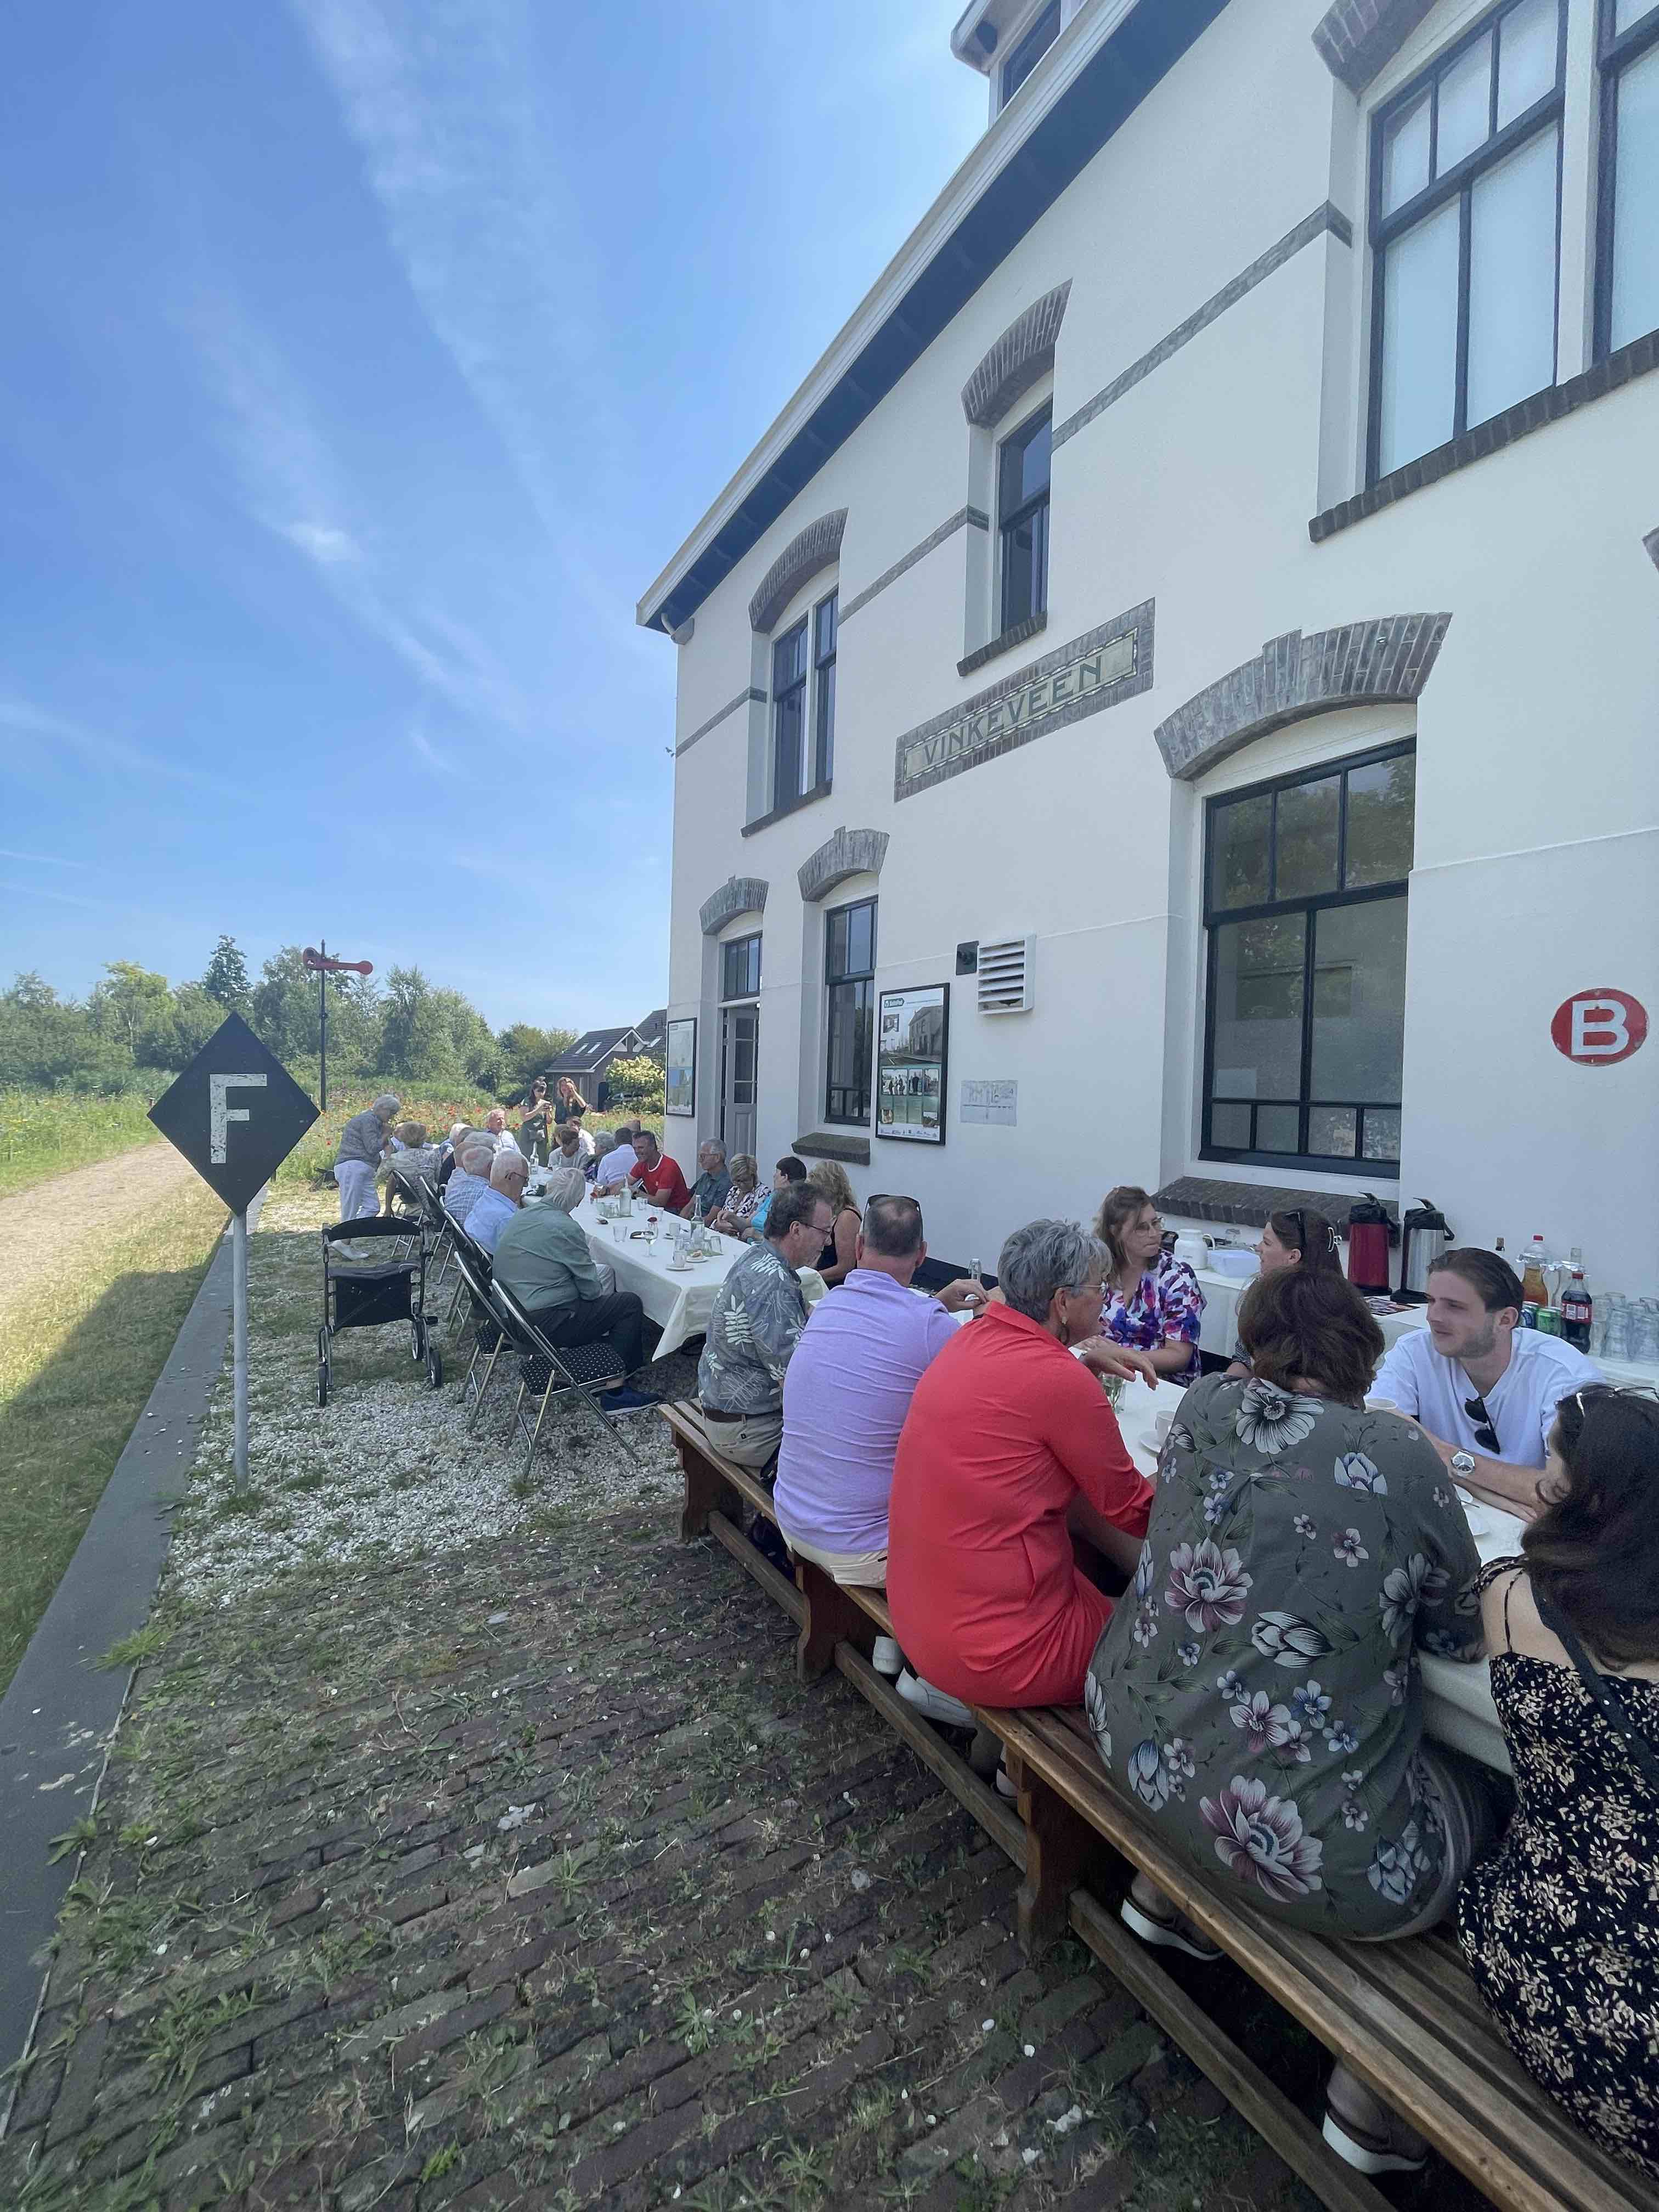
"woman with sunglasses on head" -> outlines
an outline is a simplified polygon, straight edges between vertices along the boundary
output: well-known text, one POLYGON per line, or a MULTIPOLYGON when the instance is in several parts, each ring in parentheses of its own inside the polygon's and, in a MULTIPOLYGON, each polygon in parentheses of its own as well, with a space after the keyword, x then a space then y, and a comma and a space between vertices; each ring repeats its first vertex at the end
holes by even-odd
POLYGON ((1519 2060, 1592 2137, 1653 2179, 1659 2177, 1659 1405, 1635 1394, 1592 1385, 1559 1401, 1540 1490, 1542 1509, 1523 1534, 1522 1559, 1496 1562, 1483 1576, 1482 1605, 1493 1694, 1514 1769, 1518 1807, 1500 1850, 1471 1873, 1459 1896, 1457 1930, 1472 1975, 1519 2060))
MULTIPOLYGON (((1312 1208, 1277 1209, 1269 1214, 1256 1249, 1260 1262, 1259 1275, 1267 1275, 1286 1268, 1301 1267, 1317 1273, 1341 1273, 1339 1239, 1334 1227, 1324 1214, 1312 1208)), ((1242 1340, 1236 1338, 1226 1374, 1235 1380, 1249 1373, 1249 1363, 1242 1340)))

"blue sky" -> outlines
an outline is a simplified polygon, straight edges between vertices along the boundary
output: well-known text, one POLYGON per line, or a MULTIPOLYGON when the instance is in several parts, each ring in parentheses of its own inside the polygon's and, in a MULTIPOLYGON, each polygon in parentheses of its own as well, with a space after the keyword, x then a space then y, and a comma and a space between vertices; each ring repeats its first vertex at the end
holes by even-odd
POLYGON ((959 0, 716 0, 695 8, 654 0, 170 0, 163 7, 92 0, 13 12, 0 105, 0 979, 30 968, 79 993, 116 957, 190 977, 228 929, 256 964, 280 943, 316 941, 465 989, 494 1020, 634 1020, 665 994, 674 652, 634 626, 632 605, 763 430, 984 126, 985 87, 947 51, 959 0))

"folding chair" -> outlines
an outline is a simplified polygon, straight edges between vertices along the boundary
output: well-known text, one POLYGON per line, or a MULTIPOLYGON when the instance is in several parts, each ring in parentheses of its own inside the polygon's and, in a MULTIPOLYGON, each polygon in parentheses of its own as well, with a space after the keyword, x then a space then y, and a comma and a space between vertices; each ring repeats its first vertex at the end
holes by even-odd
POLYGON ((469 1317, 474 1328, 473 1348, 464 1382, 463 1403, 468 1409, 466 1425, 470 1431, 476 1423, 507 1340, 491 1297, 493 1275, 487 1256, 483 1255, 483 1270, 476 1269, 467 1252, 457 1244, 454 1255, 469 1304, 469 1317))
POLYGON ((494 1312, 519 1363, 520 1389, 513 1407, 516 1433, 526 1444, 526 1476, 530 1474, 547 1408, 553 1399, 575 1394, 585 1401, 603 1431, 630 1468, 635 1466, 600 1405, 592 1386, 601 1381, 623 1379, 628 1370, 608 1342, 556 1350, 509 1291, 498 1282, 492 1282, 489 1296, 494 1312), (525 1403, 527 1396, 536 1403, 533 1424, 525 1403))
MULTIPOLYGON (((459 1269, 464 1261, 470 1264, 473 1275, 487 1287, 493 1279, 493 1261, 489 1253, 474 1240, 463 1224, 450 1220, 448 1249, 459 1269)), ((444 1324, 447 1328, 453 1326, 458 1312, 471 1317, 468 1291, 464 1276, 459 1273, 444 1324)), ((463 1318, 463 1333, 467 1322, 463 1318)))
POLYGON ((439 1265, 432 1281, 432 1293, 434 1302, 442 1285, 453 1256, 453 1232, 455 1224, 443 1205, 439 1188, 423 1176, 420 1180, 422 1206, 428 1225, 434 1237, 439 1265))

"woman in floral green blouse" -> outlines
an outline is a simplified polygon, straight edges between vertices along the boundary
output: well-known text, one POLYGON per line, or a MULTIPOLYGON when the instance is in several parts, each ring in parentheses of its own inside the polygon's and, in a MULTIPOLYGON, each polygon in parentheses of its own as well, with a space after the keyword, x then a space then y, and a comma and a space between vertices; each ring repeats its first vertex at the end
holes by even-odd
MULTIPOLYGON (((1108 1768, 1197 1872, 1275 1917, 1328 1935, 1383 1940, 1434 1924, 1495 1824, 1478 1768, 1423 1739, 1419 1652, 1479 1657, 1478 1555, 1450 1479, 1415 1423, 1362 1405, 1383 1340, 1364 1302, 1341 1276, 1297 1269, 1257 1279, 1243 1301, 1238 1322, 1253 1370, 1246 1380, 1209 1375, 1189 1389, 1170 1433, 1137 1580, 1097 1645, 1087 1687, 1088 1716, 1108 1768)), ((1145 1939, 1212 1956, 1206 1942, 1143 1877, 1125 1905, 1124 1918, 1145 1939)))

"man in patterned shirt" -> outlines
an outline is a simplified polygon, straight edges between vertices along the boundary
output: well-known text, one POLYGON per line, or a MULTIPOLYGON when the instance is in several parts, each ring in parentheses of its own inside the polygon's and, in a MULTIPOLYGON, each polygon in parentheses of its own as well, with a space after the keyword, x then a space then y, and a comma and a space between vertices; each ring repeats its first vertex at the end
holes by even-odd
POLYGON ((811 1185, 799 1182, 774 1194, 763 1238, 735 1261, 717 1294, 697 1374, 701 1402, 724 1455, 741 1465, 763 1468, 775 1459, 781 1437, 783 1379, 808 1315, 797 1273, 821 1251, 833 1219, 830 1204, 811 1185))

